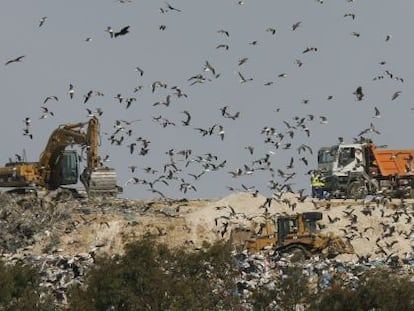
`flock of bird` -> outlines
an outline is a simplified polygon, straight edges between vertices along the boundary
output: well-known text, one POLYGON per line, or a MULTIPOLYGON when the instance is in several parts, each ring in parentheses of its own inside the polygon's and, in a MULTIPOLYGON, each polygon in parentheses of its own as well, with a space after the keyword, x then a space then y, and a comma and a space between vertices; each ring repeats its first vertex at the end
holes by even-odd
MULTIPOLYGON (((44 140, 44 137, 32 131, 32 122, 56 117, 61 102, 78 102, 83 104, 82 109, 87 117, 109 118, 112 112, 106 113, 106 107, 96 107, 98 102, 104 101, 111 105, 117 105, 128 118, 111 117, 112 121, 103 125, 101 134, 104 141, 129 156, 129 163, 125 165, 128 176, 122 178, 124 189, 138 187, 161 197, 180 195, 197 195, 200 185, 207 187, 201 180, 205 178, 212 183, 217 183, 214 178, 205 177, 217 174, 218 178, 229 182, 225 191, 247 191, 254 195, 260 192, 267 196, 283 192, 304 192, 306 186, 297 188, 298 180, 305 179, 308 186, 309 173, 316 164, 316 146, 310 144, 312 132, 316 129, 330 125, 328 116, 324 113, 307 113, 307 109, 314 101, 305 97, 297 104, 303 106, 303 113, 286 119, 281 116, 281 112, 289 111, 289 107, 273 106, 272 114, 273 124, 263 124, 255 129, 254 117, 249 116, 242 104, 231 103, 221 104, 206 116, 197 108, 192 108, 194 102, 201 100, 196 95, 200 88, 213 89, 225 79, 234 81, 240 85, 239 89, 248 88, 252 92, 275 87, 292 75, 288 70, 274 73, 274 79, 263 79, 252 73, 252 63, 257 63, 254 52, 246 50, 236 54, 244 54, 232 60, 233 37, 241 36, 237 29, 231 26, 231 18, 225 27, 218 26, 210 33, 218 42, 210 50, 200 57, 199 70, 188 74, 184 77, 178 75, 175 84, 163 79, 148 80, 152 70, 144 64, 135 65, 130 70, 136 72, 136 84, 129 92, 123 91, 89 89, 70 81, 66 86, 66 94, 48 93, 41 99, 39 117, 28 116, 24 118, 23 135, 31 140, 44 140), (156 159, 163 158, 162 164, 143 159, 155 157, 152 147, 163 133, 176 133, 177 141, 185 132, 186 148, 169 147, 162 152, 157 151, 156 159), (235 159, 224 158, 220 149, 235 141, 240 145, 235 159), (237 128, 247 127, 256 134, 257 139, 247 141, 237 134, 237 128), (144 126, 153 127, 156 125, 154 137, 145 137, 139 133, 144 126), (227 53, 226 61, 234 64, 231 73, 222 66, 217 65, 227 53), (142 104, 153 111, 150 118, 141 117, 140 111, 142 104), (192 147, 192 140, 207 147, 211 144, 215 146, 211 152, 203 152, 204 148, 192 147), (142 101, 144 96, 153 100, 147 104, 142 101), (248 184, 254 179, 248 179, 253 175, 257 177, 254 184, 248 184), (140 163, 152 163, 147 166, 140 163), (213 117, 215 122, 208 122, 213 117)), ((307 28, 307 20, 293 20, 290 25, 270 25, 265 27, 257 40, 246 40, 245 47, 258 50, 268 42, 277 41, 281 32, 294 36, 307 28)), ((128 23, 118 27, 102 25, 102 34, 96 35, 121 45, 128 41, 138 29, 128 23)), ((314 59, 322 49, 317 46, 305 44, 290 61, 300 75, 314 59)), ((356 134, 355 141, 367 136, 380 134, 374 123, 382 114, 376 105, 367 127, 349 135, 356 134)), ((172 15, 177 19, 186 14, 186 7, 163 1, 158 9, 161 18, 172 15)), ((384 69, 380 75, 374 76, 373 81, 389 79, 402 83, 406 80, 385 67, 387 62, 383 61, 378 65, 384 69)), ((4 64, 11 70, 13 66, 23 66, 32 60, 30 54, 8 58, 4 64)), ((352 23, 359 18, 353 6, 355 1, 343 0, 349 4, 349 11, 344 11, 341 17, 352 29, 352 23)), ((362 83, 349 92, 356 102, 366 101, 366 88, 362 83)), ((38 30, 46 32, 58 20, 44 16, 38 20, 38 30)), ((115 5, 125 6, 126 10, 134 10, 135 0, 117 0, 115 5)), ((233 5, 242 10, 249 10, 254 4, 236 0, 233 5)), ((164 23, 157 27, 160 32, 169 33, 171 20, 166 18, 164 23)), ((389 96, 391 101, 397 101, 403 92, 399 89, 389 96)), ((326 102, 333 103, 338 99, 332 94, 325 94, 326 102)), ((94 45, 94 37, 85 37, 84 44, 94 45)), ((351 34, 358 41, 362 35, 354 30, 351 34)), ((389 44, 393 36, 387 34, 383 41, 389 44)), ((113 160, 112 165, 118 168, 121 164, 113 160)), ((276 89, 273 94, 276 103, 278 94, 276 89)), ((321 1, 315 1, 316 5, 326 5, 321 1)))

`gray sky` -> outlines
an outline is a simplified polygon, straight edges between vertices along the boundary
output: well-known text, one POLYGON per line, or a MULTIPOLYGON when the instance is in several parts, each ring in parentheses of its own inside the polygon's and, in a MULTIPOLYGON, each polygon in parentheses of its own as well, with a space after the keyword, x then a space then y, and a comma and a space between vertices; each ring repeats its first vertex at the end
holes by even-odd
POLYGON ((410 65, 414 47, 413 41, 409 34, 414 22, 414 2, 407 0, 386 1, 382 0, 326 0, 322 3, 312 0, 245 0, 241 6, 236 0, 183 1, 177 0, 167 2, 176 10, 170 9, 165 1, 132 1, 128 3, 111 0, 55 0, 21 1, 3 0, 0 15, 2 49, 0 53, 3 64, 25 54, 21 62, 13 62, 0 69, 0 95, 4 111, 1 115, 2 141, 1 160, 4 164, 24 149, 30 162, 37 160, 52 130, 60 124, 88 120, 87 108, 104 110, 101 119, 102 144, 100 151, 102 156, 111 155, 107 165, 117 170, 119 185, 134 177, 142 182, 126 184, 123 197, 144 198, 158 197, 143 180, 151 182, 160 177, 169 184, 158 182, 152 186, 170 198, 216 198, 230 193, 228 186, 242 190, 242 185, 267 196, 278 190, 269 189, 270 180, 284 184, 277 170, 296 174, 289 182, 295 190, 305 188, 309 194, 309 176, 305 173, 316 166, 316 154, 319 147, 336 143, 340 135, 349 142, 372 123, 382 134, 370 136, 377 145, 387 144, 391 149, 411 148, 414 144, 411 140, 410 129, 414 115, 410 85, 414 67, 410 65), (115 132, 115 120, 130 120, 140 119, 116 134, 116 139, 124 138, 121 145, 111 144, 109 137, 115 132), (277 136, 270 137, 275 143, 265 142, 267 136, 261 133, 264 127, 271 127, 285 136, 282 140, 277 136), (109 25, 116 31, 130 25, 129 33, 112 39, 106 30, 109 25), (24 117, 32 118, 31 132, 33 139, 23 135, 24 117), (298 125, 295 118, 306 118, 304 122, 310 133, 309 138, 301 126, 289 130, 284 120, 292 126, 298 125), (140 155, 142 141, 135 141, 140 137, 150 141, 148 154, 140 155), (274 174, 257 162, 268 154, 274 174), (103 92, 105 96, 94 96, 85 104, 84 97, 90 90, 103 92), (366 96, 359 102, 353 93, 359 85, 366 96), (39 120, 43 112, 41 106, 45 106, 55 114, 39 120), (192 115, 188 127, 181 124, 185 118, 184 109, 192 115), (151 84, 159 80, 167 86, 152 91, 151 84), (314 150, 298 153, 297 148, 304 143, 314 150), (213 127, 212 134, 203 136, 196 128, 209 129, 213 127), (75 88, 74 99, 70 99, 68 92, 70 82, 75 88), (203 70, 207 60, 217 74, 203 70), (206 79, 192 85, 194 75, 201 75, 206 79), (44 104, 44 98, 53 95, 59 98, 58 102, 51 100, 44 104), (381 119, 373 118, 375 106, 381 111, 381 119), (239 167, 243 173, 234 179, 229 172, 235 172, 239 167), (176 152, 191 149, 188 159, 176 152), (225 129, 224 140, 219 137, 219 124, 225 129), (125 99, 137 98, 127 110, 125 99), (247 79, 254 79, 241 84, 238 71, 247 79), (143 171, 147 166, 159 171, 152 174, 143 171), (184 184, 188 183, 196 187, 183 192, 184 184), (175 85, 187 96, 177 97, 175 85), (125 100, 121 103, 113 97, 120 93, 125 100), (131 143, 137 144, 132 155, 128 149, 131 143), (170 94, 170 105, 154 103, 165 101, 170 94), (145 71, 142 76, 134 70, 137 66, 145 71), (254 146, 253 156, 247 151, 246 146, 254 146), (228 106, 226 115, 222 116, 220 108, 228 106), (391 101, 393 93, 401 91, 400 96, 391 101), (329 123, 321 124, 320 116, 325 116, 329 123), (192 175, 197 175, 207 168, 206 172, 196 180, 192 175), (39 20, 45 16, 45 23, 39 28, 39 20), (128 167, 133 165, 138 167, 133 174, 128 167), (286 168, 293 156, 293 168, 286 168), (254 170, 247 175, 245 165, 254 170), (164 173, 164 165, 172 162, 176 166, 167 166, 164 173), (292 25, 302 22, 293 32, 292 25), (212 153, 212 159, 206 159, 206 153, 212 153), (308 165, 301 161, 300 157, 306 157, 308 165), (239 118, 228 118, 239 112, 239 118), (224 161, 224 167, 213 168, 224 161), (309 120, 308 114, 314 115, 314 120, 309 120), (304 53, 307 48, 318 49, 304 53), (238 65, 244 57, 248 61, 238 65), (228 45, 228 50, 217 45, 228 45), (172 149, 173 156, 165 154, 172 149), (276 29, 274 35, 268 28, 276 29), (228 31, 228 36, 218 30, 228 31), (160 116, 162 121, 153 121, 160 116))

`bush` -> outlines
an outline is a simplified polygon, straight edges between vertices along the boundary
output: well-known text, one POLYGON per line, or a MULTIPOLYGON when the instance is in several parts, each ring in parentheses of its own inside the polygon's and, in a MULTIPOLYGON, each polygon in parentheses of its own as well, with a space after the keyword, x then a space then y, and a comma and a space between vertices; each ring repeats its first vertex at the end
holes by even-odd
POLYGON ((414 310, 414 282, 410 280, 407 276, 400 276, 390 272, 388 269, 375 269, 361 276, 358 288, 352 289, 340 283, 336 282, 328 289, 320 294, 321 295, 312 306, 311 310, 346 310, 396 310, 400 311, 409 310, 414 310))
POLYGON ((3 310, 54 310, 50 303, 52 299, 48 296, 44 296, 44 301, 40 302, 40 286, 39 288, 40 279, 35 269, 34 268, 19 265, 13 266, 8 266, 0 261, 0 309, 3 310))
POLYGON ((156 244, 152 238, 147 237, 142 240, 128 245, 124 256, 117 258, 102 258, 98 260, 97 266, 89 272, 86 282, 86 289, 76 287, 71 290, 71 310, 208 310, 231 309, 236 310, 239 302, 231 293, 234 288, 234 275, 235 271, 230 250, 226 244, 219 243, 211 246, 204 252, 189 253, 183 250, 171 250, 162 244, 156 244))

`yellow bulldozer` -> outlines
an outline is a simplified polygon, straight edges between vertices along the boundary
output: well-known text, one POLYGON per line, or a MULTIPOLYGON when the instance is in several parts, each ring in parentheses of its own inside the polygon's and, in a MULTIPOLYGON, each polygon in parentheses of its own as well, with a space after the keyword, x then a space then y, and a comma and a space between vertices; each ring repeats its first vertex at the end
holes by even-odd
POLYGON ((305 212, 294 215, 285 215, 277 216, 273 219, 269 219, 264 223, 260 224, 259 230, 253 229, 245 229, 237 228, 231 232, 231 241, 237 250, 246 249, 251 253, 255 253, 261 250, 269 247, 281 253, 297 251, 298 250, 308 257, 314 253, 319 253, 326 257, 333 257, 343 253, 354 253, 353 247, 349 241, 345 241, 332 233, 322 233, 318 228, 316 222, 322 219, 322 213, 318 212, 305 212))

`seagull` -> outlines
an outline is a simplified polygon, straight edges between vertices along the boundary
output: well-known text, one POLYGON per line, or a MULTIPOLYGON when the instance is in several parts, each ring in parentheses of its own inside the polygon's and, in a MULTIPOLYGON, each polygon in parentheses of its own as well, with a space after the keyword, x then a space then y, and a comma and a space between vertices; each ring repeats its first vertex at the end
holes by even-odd
POLYGON ((47 18, 47 16, 45 16, 41 18, 39 22, 39 27, 41 27, 43 25, 47 18))
POLYGON ((296 59, 295 62, 295 64, 299 67, 300 67, 304 64, 303 63, 300 59, 296 59))
POLYGON ((87 102, 91 97, 93 94, 93 90, 91 90, 85 95, 84 96, 84 103, 88 103, 87 102))
POLYGON ((182 111, 182 113, 186 114, 187 118, 188 119, 184 120, 181 121, 184 126, 189 126, 191 118, 191 117, 190 113, 186 110, 182 111))
POLYGON ((388 35, 386 35, 385 41, 388 42, 391 38, 392 37, 389 33, 388 35))
POLYGON ((181 10, 176 8, 172 6, 167 2, 164 3, 167 5, 167 8, 173 11, 181 12, 181 10))
POLYGON ((229 45, 225 44, 220 44, 216 46, 216 49, 223 48, 225 48, 227 51, 229 49, 229 45))
POLYGON ((362 131, 357 135, 360 136, 361 136, 367 133, 369 133, 373 132, 379 135, 381 133, 377 130, 376 130, 373 123, 370 123, 370 127, 362 131))
POLYGON ((245 63, 248 59, 249 58, 246 57, 239 59, 238 64, 238 66, 240 66, 245 63))
POLYGON ((276 31, 276 29, 271 27, 270 27, 266 29, 266 32, 269 32, 273 35, 275 35, 276 31))
POLYGON ((21 61, 25 56, 26 55, 21 55, 23 56, 20 56, 14 59, 12 59, 6 62, 5 65, 8 65, 14 62, 21 62, 21 61))
POLYGON ((119 32, 114 33, 114 36, 115 38, 119 36, 125 35, 130 32, 129 31, 130 26, 126 26, 122 28, 120 29, 122 30, 117 31, 119 32))
POLYGON ((392 96, 391 100, 395 100, 398 96, 399 98, 399 95, 403 92, 401 91, 396 91, 392 96))
POLYGON ((219 135, 222 141, 224 138, 225 131, 222 125, 219 125, 219 130, 217 134, 218 135, 219 135))
POLYGON ((221 111, 222 116, 225 116, 227 112, 228 106, 224 106, 218 109, 221 111))
POLYGON ((373 117, 374 118, 380 118, 381 116, 379 109, 376 107, 374 107, 375 113, 373 117))
POLYGON ((41 108, 43 111, 43 112, 40 118, 38 119, 45 119, 49 116, 48 115, 54 116, 54 114, 51 110, 50 112, 47 107, 42 106, 41 108))
POLYGON ((74 92, 74 87, 72 83, 71 85, 70 83, 68 93, 69 93, 71 100, 73 98, 74 92))
POLYGON ((112 27, 110 26, 109 25, 105 31, 109 33, 110 37, 113 38, 114 36, 114 32, 112 27))
POLYGON ((295 23, 292 25, 292 31, 294 31, 301 25, 302 21, 299 21, 295 23))
POLYGON ((214 76, 215 74, 215 70, 213 66, 207 61, 206 60, 203 70, 206 71, 210 71, 214 76))
POLYGON ((358 101, 361 101, 364 97, 365 95, 363 93, 362 88, 360 85, 353 93, 356 97, 358 101))
POLYGON ((134 70, 138 72, 140 75, 141 76, 143 76, 144 72, 141 68, 138 67, 137 66, 134 70))
POLYGON ((23 121, 25 122, 26 127, 29 127, 31 123, 31 118, 30 117, 26 117, 23 121))
POLYGON ((302 53, 304 54, 312 51, 314 52, 317 52, 318 50, 318 48, 314 47, 306 47, 305 50, 304 49, 302 53))
POLYGON ((119 93, 113 98, 118 99, 119 103, 122 103, 123 99, 122 95, 119 93))
POLYGON ((56 96, 48 96, 48 98, 47 96, 43 102, 45 104, 48 100, 55 99, 53 100, 58 101, 58 97, 56 96))
POLYGON ((319 118, 320 118, 320 123, 323 124, 327 124, 328 122, 327 117, 321 115, 319 118))
POLYGON ((229 36, 229 32, 225 30, 221 29, 216 32, 219 33, 226 35, 228 38, 229 36))
POLYGON ((254 152, 254 147, 250 145, 248 146, 246 146, 245 149, 247 149, 252 156, 254 152))
POLYGON ((42 106, 41 109, 42 109, 44 114, 50 114, 50 115, 54 116, 54 113, 52 111, 48 111, 50 110, 46 107, 42 106))
POLYGON ((253 78, 250 78, 246 79, 239 71, 238 74, 241 80, 240 79, 240 83, 245 83, 253 80, 253 78))
POLYGON ((127 109, 131 106, 132 102, 136 101, 136 98, 135 97, 131 97, 126 100, 127 105, 126 103, 126 109, 127 109))

